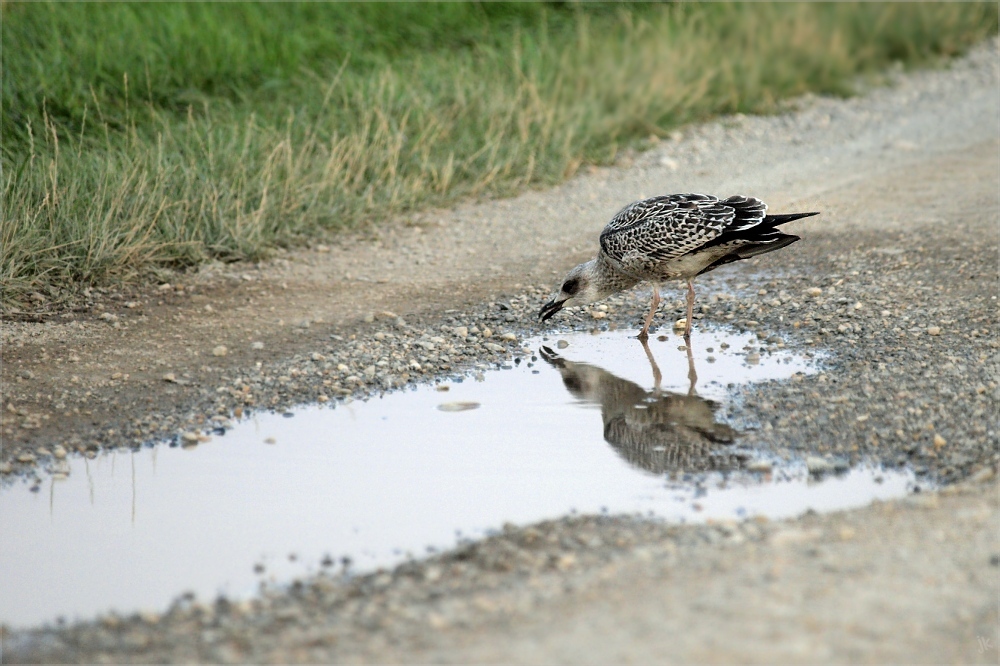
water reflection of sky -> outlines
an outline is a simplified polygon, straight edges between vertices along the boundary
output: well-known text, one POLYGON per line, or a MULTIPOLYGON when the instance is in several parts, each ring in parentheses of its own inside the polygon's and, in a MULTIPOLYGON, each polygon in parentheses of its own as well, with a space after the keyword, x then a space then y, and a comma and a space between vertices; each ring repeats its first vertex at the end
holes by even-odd
MULTIPOLYGON (((450 382, 446 393, 430 386, 335 408, 302 408, 291 418, 266 413, 249 418, 227 434, 190 449, 165 447, 71 459, 69 479, 47 481, 38 493, 19 483, 1 492, 0 528, 5 537, 0 548, 0 619, 17 626, 111 610, 162 609, 179 593, 192 589, 202 598, 251 593, 260 578, 253 566, 264 564, 264 578, 281 582, 318 569, 323 556, 350 557, 358 570, 391 565, 408 556, 454 545, 457 536, 476 537, 507 522, 524 524, 569 513, 650 513, 670 520, 691 521, 762 514, 774 517, 855 506, 905 493, 912 479, 907 473, 860 469, 836 478, 811 481, 802 464, 778 465, 769 476, 733 470, 757 452, 738 450, 738 434, 726 425, 717 406, 689 394, 688 360, 677 339, 649 344, 663 379, 655 392, 653 372, 642 346, 621 332, 598 335, 576 334, 531 341, 534 350, 547 345, 562 362, 527 359, 511 369, 485 373, 485 381, 450 382), (627 451, 635 428, 654 430, 648 460, 627 451), (670 463, 670 445, 699 439, 707 439, 698 455, 670 463), (567 366, 603 386, 598 392, 568 390, 567 366), (445 412, 438 407, 449 402, 479 403, 479 408, 445 412), (609 414, 625 424, 609 431, 609 414)), ((785 378, 810 369, 803 359, 782 351, 748 366, 742 352, 750 337, 703 333, 693 341, 698 395, 722 401, 729 383, 785 378)))

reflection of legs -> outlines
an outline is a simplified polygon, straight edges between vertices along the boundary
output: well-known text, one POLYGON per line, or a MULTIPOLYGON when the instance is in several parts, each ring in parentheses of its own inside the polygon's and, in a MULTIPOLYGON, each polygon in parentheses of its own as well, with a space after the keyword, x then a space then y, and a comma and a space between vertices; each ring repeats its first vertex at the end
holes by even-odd
POLYGON ((689 342, 693 324, 693 309, 695 294, 693 286, 693 281, 689 278, 688 283, 686 321, 686 326, 684 336, 685 340, 689 342))
POLYGON ((662 379, 662 375, 645 338, 640 338, 643 348, 652 368, 654 381, 654 390, 659 392, 662 379))
POLYGON ((686 350, 689 368, 688 376, 690 384, 689 389, 689 395, 695 395, 695 387, 697 380, 697 375, 695 367, 692 349, 690 342, 686 346, 686 350))
POLYGON ((645 340, 648 339, 648 331, 654 317, 657 308, 660 302, 660 297, 658 289, 658 285, 653 284, 652 299, 651 309, 647 317, 643 328, 637 337, 641 340, 645 340))

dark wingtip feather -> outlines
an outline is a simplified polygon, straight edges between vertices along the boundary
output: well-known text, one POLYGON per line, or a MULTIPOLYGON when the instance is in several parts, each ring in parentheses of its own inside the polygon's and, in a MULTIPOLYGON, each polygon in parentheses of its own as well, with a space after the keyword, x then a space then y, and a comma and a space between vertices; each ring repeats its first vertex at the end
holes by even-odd
POLYGON ((816 212, 812 212, 776 215, 766 215, 763 220, 762 224, 772 226, 776 226, 800 219, 821 214, 818 211, 816 212))

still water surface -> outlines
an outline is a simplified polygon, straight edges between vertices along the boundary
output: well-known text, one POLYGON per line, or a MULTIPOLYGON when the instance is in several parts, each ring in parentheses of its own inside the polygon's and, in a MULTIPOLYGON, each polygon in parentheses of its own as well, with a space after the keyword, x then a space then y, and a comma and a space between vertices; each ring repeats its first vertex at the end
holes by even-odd
POLYGON ((745 350, 751 336, 703 331, 694 341, 692 358, 678 348, 679 338, 651 342, 648 350, 622 332, 572 334, 528 341, 536 355, 506 369, 346 405, 300 408, 291 415, 257 414, 195 448, 159 446, 71 460, 66 480, 47 479, 34 493, 25 482, 0 490, 0 621, 20 626, 108 611, 162 610, 180 593, 191 590, 203 599, 251 594, 261 581, 286 582, 348 557, 355 572, 386 566, 490 532, 506 522, 525 524, 574 512, 640 513, 679 522, 764 515, 773 518, 852 507, 905 494, 914 484, 910 472, 863 467, 821 479, 810 478, 802 461, 787 461, 740 447, 737 426, 726 422, 727 385, 790 377, 815 370, 805 358, 780 350, 748 365, 745 350), (752 461, 773 463, 769 474, 745 471, 752 461), (693 394, 689 377, 692 362, 698 373, 693 394))

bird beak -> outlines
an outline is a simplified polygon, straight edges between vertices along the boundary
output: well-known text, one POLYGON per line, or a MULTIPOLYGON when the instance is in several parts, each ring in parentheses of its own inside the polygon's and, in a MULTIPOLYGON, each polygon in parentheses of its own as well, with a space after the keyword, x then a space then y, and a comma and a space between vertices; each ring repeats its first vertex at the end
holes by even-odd
POLYGON ((539 313, 540 320, 545 321, 552 317, 556 313, 564 307, 565 300, 558 301, 554 299, 543 305, 539 313))

